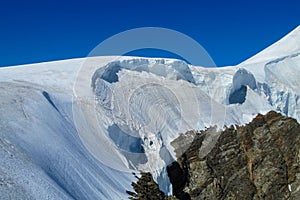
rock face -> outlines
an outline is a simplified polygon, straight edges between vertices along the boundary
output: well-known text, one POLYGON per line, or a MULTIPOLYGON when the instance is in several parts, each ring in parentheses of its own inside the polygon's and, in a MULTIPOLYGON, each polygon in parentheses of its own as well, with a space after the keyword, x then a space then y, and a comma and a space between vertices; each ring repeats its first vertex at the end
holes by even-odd
MULTIPOLYGON (((295 119, 285 117, 275 112, 270 111, 266 116, 259 115, 250 123, 244 126, 235 128, 231 127, 221 132, 215 145, 212 149, 206 156, 202 157, 199 151, 204 140, 207 131, 197 132, 193 132, 195 138, 183 155, 178 158, 178 164, 182 167, 182 172, 186 174, 187 181, 183 190, 190 195, 191 199, 300 199, 300 126, 295 119)), ((173 142, 174 146, 180 146, 179 143, 185 144, 182 137, 177 139, 173 142)), ((179 191, 173 191, 175 195, 179 191)))
MULTIPOLYGON (((241 199, 248 200, 252 199, 256 200, 265 199, 300 199, 300 126, 295 119, 285 117, 272 111, 265 115, 259 115, 250 123, 244 126, 226 128, 224 131, 216 132, 214 128, 199 132, 191 131, 175 139, 172 144, 178 157, 177 161, 166 168, 173 187, 173 193, 177 199, 241 199), (211 148, 208 144, 212 144, 211 148)), ((152 178, 150 174, 143 173, 137 184, 133 183, 133 187, 138 194, 132 193, 135 199, 163 199, 165 198, 152 178)))

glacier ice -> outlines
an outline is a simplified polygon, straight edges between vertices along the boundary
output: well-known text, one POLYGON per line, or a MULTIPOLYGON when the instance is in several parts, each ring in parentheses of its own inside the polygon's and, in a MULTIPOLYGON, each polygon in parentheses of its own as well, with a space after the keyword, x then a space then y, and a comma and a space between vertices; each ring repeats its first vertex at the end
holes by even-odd
MULTIPOLYGON (((237 66, 217 68, 206 68, 190 65, 175 59, 125 57, 106 56, 77 59, 3 68, 0 69, 0 151, 2 164, 0 170, 1 195, 10 198, 9 194, 15 194, 17 198, 54 199, 127 199, 126 191, 131 189, 131 182, 135 180, 131 173, 137 170, 150 171, 165 193, 171 193, 171 186, 164 168, 176 158, 170 142, 180 134, 193 129, 201 130, 211 126, 216 126, 216 130, 233 124, 243 124, 249 122, 256 114, 276 110, 300 121, 300 42, 300 28, 297 28, 277 43, 237 66)), ((208 151, 211 142, 215 141, 216 133, 206 139, 207 143, 201 155, 208 151)))

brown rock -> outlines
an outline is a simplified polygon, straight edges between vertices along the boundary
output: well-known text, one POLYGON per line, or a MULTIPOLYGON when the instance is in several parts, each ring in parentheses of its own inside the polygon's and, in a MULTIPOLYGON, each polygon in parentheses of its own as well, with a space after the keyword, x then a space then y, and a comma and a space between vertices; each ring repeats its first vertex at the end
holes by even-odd
MULTIPOLYGON (((231 127, 221 132, 217 142, 210 152, 203 158, 198 157, 205 135, 208 131, 198 133, 194 132, 194 139, 189 148, 185 151, 184 155, 178 158, 179 165, 188 169, 187 176, 188 180, 183 190, 189 193, 192 199, 300 199, 300 126, 297 121, 291 118, 285 117, 272 111, 265 115, 259 115, 250 123, 244 126, 235 129, 231 127)), ((180 138, 180 142, 184 144, 183 138, 180 138)), ((175 140, 172 144, 177 142, 175 140)))
MULTIPOLYGON (((171 143, 173 146, 178 157, 177 161, 167 168, 168 174, 173 185, 173 194, 179 199, 221 199, 253 200, 272 199, 291 199, 295 200, 300 199, 300 126, 295 119, 285 117, 272 111, 265 115, 259 115, 250 123, 244 126, 234 128, 233 126, 217 133, 214 127, 202 132, 190 131, 185 135, 181 135, 171 143)), ((142 173, 136 184, 132 183, 135 192, 127 192, 132 196, 131 199, 175 199, 175 197, 166 197, 153 180, 151 174, 147 173, 142 173)))

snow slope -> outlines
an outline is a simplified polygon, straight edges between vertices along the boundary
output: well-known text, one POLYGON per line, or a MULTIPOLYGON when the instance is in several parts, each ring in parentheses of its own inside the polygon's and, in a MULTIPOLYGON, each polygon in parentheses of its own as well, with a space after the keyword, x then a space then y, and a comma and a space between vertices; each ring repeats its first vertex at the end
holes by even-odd
POLYGON ((239 66, 246 68, 254 74, 259 81, 263 81, 265 77, 264 70, 264 66, 269 62, 288 56, 295 54, 300 52, 300 45, 299 41, 300 35, 300 26, 299 26, 295 28, 295 29, 285 36, 283 38, 267 48, 250 58, 238 65, 239 66))
MULTIPOLYGON (((34 78, 36 83, 29 82, 28 74, 23 74, 24 70, 17 67, 12 70, 21 72, 11 76, 14 80, 5 79, 7 81, 1 83, 0 101, 1 153, 7 156, 1 157, 1 166, 0 171, 2 183, 9 182, 12 186, 5 184, 1 186, 1 196, 8 197, 12 195, 18 195, 16 199, 65 199, 125 199, 124 191, 131 188, 128 182, 133 179, 131 175, 114 170, 94 159, 84 147, 78 137, 72 118, 71 96, 72 88, 67 85, 58 86, 55 79, 46 82, 47 74, 57 74, 57 77, 63 79, 73 75, 67 71, 60 73, 60 69, 56 71, 48 70, 41 66, 32 65, 32 72, 38 77, 34 78), (40 74, 43 69, 46 74, 40 74), (8 146, 1 143, 8 143, 8 146), (19 191, 20 187, 24 192, 19 191)), ((46 67, 53 67, 53 63, 46 67)))
POLYGON ((131 173, 137 170, 150 171, 165 193, 171 193, 171 187, 164 167, 174 160, 175 156, 170 142, 180 134, 192 129, 204 129, 209 126, 216 126, 221 128, 225 125, 248 123, 258 113, 265 113, 271 110, 277 110, 300 121, 300 42, 300 29, 299 27, 281 40, 255 56, 235 67, 205 68, 190 65, 174 59, 119 57, 93 57, 27 65, 1 68, 0 73, 0 194, 5 199, 127 199, 126 190, 131 190, 131 183, 135 178, 131 173))

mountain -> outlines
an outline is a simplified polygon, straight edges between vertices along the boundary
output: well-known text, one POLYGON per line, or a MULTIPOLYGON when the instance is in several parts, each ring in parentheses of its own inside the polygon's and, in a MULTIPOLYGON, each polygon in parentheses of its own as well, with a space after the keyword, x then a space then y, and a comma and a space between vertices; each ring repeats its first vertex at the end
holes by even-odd
POLYGON ((275 110, 287 116, 300 120, 300 92, 299 88, 300 66, 300 50, 297 42, 300 38, 300 31, 299 27, 275 44, 253 57, 237 66, 217 68, 206 68, 189 65, 182 61, 171 59, 106 56, 108 57, 93 57, 2 68, 0 70, 0 152, 1 156, 0 181, 0 194, 5 199, 126 199, 131 188, 131 182, 136 180, 131 173, 138 170, 150 172, 162 191, 167 194, 171 194, 172 188, 165 167, 177 159, 171 142, 181 134, 191 130, 203 130, 211 126, 221 129, 225 126, 242 125, 251 121, 258 113, 265 114, 271 110, 275 110))
MULTIPOLYGON (((300 151, 300 124, 294 119, 283 116, 273 111, 271 111, 265 115, 259 115, 246 125, 235 127, 229 127, 219 132, 219 136, 216 144, 207 155, 203 155, 203 145, 206 137, 211 134, 211 128, 204 131, 191 131, 181 135, 172 142, 172 144, 179 155, 177 160, 167 167, 168 174, 173 186, 173 194, 179 199, 290 199, 300 199, 299 175, 300 175, 299 161, 300 151), (186 150, 182 155, 182 149, 186 150), (192 137, 193 141, 188 140, 192 137)), ((138 177, 137 183, 131 183, 135 192, 128 192, 132 197, 132 199, 144 199, 155 197, 154 199, 171 199, 175 197, 165 197, 159 189, 155 187, 155 182, 149 173, 143 173, 138 177), (154 186, 149 188, 149 183, 154 186)))

